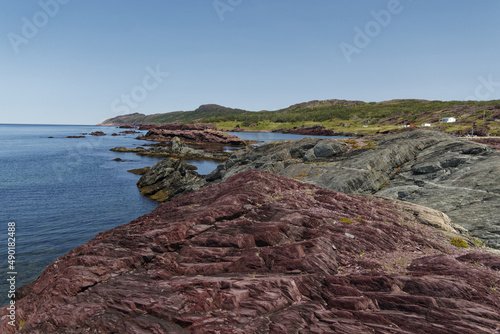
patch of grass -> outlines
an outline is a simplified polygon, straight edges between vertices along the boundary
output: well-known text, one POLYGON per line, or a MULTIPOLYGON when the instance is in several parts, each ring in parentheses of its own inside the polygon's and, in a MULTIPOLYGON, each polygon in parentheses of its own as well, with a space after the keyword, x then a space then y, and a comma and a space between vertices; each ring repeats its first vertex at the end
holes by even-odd
POLYGON ((355 151, 356 150, 360 149, 360 145, 359 145, 357 140, 355 139, 345 139, 343 142, 349 145, 352 145, 352 147, 355 151))
POLYGON ((361 223, 365 223, 367 221, 362 218, 358 217, 356 218, 355 219, 355 220, 361 223))
POLYGON ((386 187, 389 183, 389 181, 386 182, 382 184, 378 187, 378 191, 380 191, 386 187))
POLYGON ((282 193, 277 193, 275 196, 271 195, 269 195, 269 199, 274 201, 278 201, 284 198, 284 194, 282 193))
POLYGON ((20 330, 25 326, 26 322, 24 319, 20 319, 19 322, 19 330, 20 330))
POLYGON ((370 148, 372 149, 376 148, 375 141, 373 140, 363 140, 363 144, 364 142, 366 146, 366 148, 370 148))
POLYGON ((472 241, 475 245, 479 247, 483 247, 485 245, 484 242, 477 238, 473 238, 472 241))
POLYGON ((461 238, 457 238, 459 237, 455 238, 452 238, 450 241, 451 244, 457 247, 466 248, 468 248, 469 247, 466 241, 461 238))
POLYGON ((354 150, 357 150, 367 148, 373 149, 376 148, 374 140, 368 140, 350 139, 346 139, 342 141, 349 145, 351 145, 354 150))
POLYGON ((342 217, 341 216, 340 221, 347 224, 354 224, 354 221, 348 218, 342 217))

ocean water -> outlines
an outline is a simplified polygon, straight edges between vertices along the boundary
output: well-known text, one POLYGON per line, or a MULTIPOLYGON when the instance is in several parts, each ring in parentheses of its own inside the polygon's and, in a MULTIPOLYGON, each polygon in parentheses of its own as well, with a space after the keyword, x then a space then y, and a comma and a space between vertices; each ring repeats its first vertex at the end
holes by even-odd
MULTIPOLYGON (((15 222, 15 257, 16 287, 20 287, 36 279, 51 262, 78 246, 90 240, 99 233, 126 223, 151 211, 158 206, 156 202, 143 197, 136 186, 139 177, 126 171, 152 165, 160 159, 108 151, 115 146, 134 147, 147 144, 134 138, 139 134, 109 136, 114 132, 124 131, 113 127, 45 125, 0 125, 0 306, 8 303, 9 278, 8 249, 8 222, 15 222), (107 136, 87 136, 83 138, 66 138, 70 136, 102 130, 107 136), (112 161, 119 157, 123 162, 112 161)), ((288 139, 298 139, 305 136, 273 133, 234 133, 244 139, 265 142, 288 139)), ((209 161, 189 161, 198 167, 197 173, 206 174, 215 169, 218 163, 209 161)))
POLYGON ((0 305, 8 302, 7 294, 8 290, 7 235, 9 222, 15 222, 15 232, 16 252, 15 256, 16 286, 19 287, 36 279, 47 265, 77 246, 89 241, 99 233, 130 221, 153 210, 159 204, 142 196, 135 185, 140 176, 126 172, 130 169, 151 166, 159 159, 138 156, 134 154, 110 152, 110 148, 120 146, 131 147, 138 146, 143 142, 136 139, 137 134, 130 134, 122 136, 109 136, 113 132, 124 131, 113 127, 79 126, 15 125, 0 125, 0 305), (73 139, 66 136, 92 132, 96 130, 106 132, 107 136, 88 136, 84 138, 73 139), (123 162, 112 161, 118 157, 126 161, 123 162))
MULTIPOLYGON (((295 134, 272 133, 268 132, 229 132, 227 133, 235 135, 244 140, 248 140, 255 141, 259 142, 261 144, 281 140, 295 140, 307 137, 324 138, 322 139, 330 138, 334 138, 331 136, 307 136, 295 134)), ((336 138, 350 138, 348 137, 340 137, 333 137, 336 138)))

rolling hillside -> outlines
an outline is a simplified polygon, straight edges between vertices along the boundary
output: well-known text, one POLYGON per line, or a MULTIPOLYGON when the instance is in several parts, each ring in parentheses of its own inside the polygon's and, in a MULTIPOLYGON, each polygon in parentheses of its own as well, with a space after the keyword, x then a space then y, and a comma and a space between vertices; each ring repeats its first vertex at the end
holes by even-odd
POLYGON ((188 123, 198 122, 215 124, 218 128, 231 129, 236 127, 253 130, 289 129, 294 127, 320 124, 326 128, 338 131, 365 134, 387 131, 397 129, 406 124, 414 124, 419 126, 423 123, 431 123, 433 128, 443 131, 457 134, 500 135, 500 100, 488 101, 434 101, 406 99, 367 103, 360 101, 332 100, 312 101, 293 105, 287 108, 274 111, 263 111, 255 112, 225 107, 213 104, 201 106, 193 111, 173 112, 162 114, 146 115, 137 113, 115 117, 105 121, 100 125, 116 125, 161 124, 173 122, 188 123), (456 117, 457 123, 442 124, 438 121, 444 117, 456 117))

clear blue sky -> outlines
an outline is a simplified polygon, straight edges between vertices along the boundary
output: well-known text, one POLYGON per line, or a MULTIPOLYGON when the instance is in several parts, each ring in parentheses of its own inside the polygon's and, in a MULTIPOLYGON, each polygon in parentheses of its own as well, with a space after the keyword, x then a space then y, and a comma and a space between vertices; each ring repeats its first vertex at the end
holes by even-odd
POLYGON ((94 124, 122 113, 139 112, 147 114, 194 109, 202 104, 213 103, 250 110, 272 110, 315 99, 340 99, 378 101, 400 98, 416 98, 445 100, 500 99, 500 20, 500 0, 256 0, 39 0, 0 0, 0 123, 94 124), (148 74, 158 70, 160 74, 148 74))

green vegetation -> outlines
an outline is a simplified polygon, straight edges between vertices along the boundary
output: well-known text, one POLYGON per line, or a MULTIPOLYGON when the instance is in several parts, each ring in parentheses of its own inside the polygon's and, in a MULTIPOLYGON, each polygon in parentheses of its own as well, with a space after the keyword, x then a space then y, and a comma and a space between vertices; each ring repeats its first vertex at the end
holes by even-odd
POLYGON ((500 117, 500 100, 488 101, 437 101, 415 100, 397 100, 367 103, 359 101, 331 100, 313 101, 294 105, 280 110, 255 112, 238 109, 227 108, 219 105, 204 105, 193 111, 182 111, 151 115, 135 114, 120 116, 104 121, 103 125, 110 124, 114 125, 127 124, 161 124, 173 122, 188 123, 200 122, 213 124, 222 129, 229 129, 238 128, 253 130, 266 130, 289 129, 302 126, 322 125, 326 128, 336 131, 363 134, 369 134, 399 129, 404 125, 411 123, 419 126, 423 123, 433 123, 432 128, 442 131, 464 134, 471 133, 474 126, 474 134, 486 133, 493 135, 500 135, 500 122, 496 122, 500 117), (438 123, 441 118, 451 116, 457 118, 457 123, 438 123))
POLYGON ((342 217, 341 216, 340 221, 347 224, 354 224, 354 221, 348 218, 342 217))
POLYGON ((450 241, 451 244, 457 247, 466 248, 468 248, 469 247, 466 241, 461 238, 457 238, 459 237, 455 238, 452 238, 450 241))
POLYGON ((472 238, 472 242, 477 246, 479 247, 483 247, 485 246, 484 242, 477 238, 472 238))

